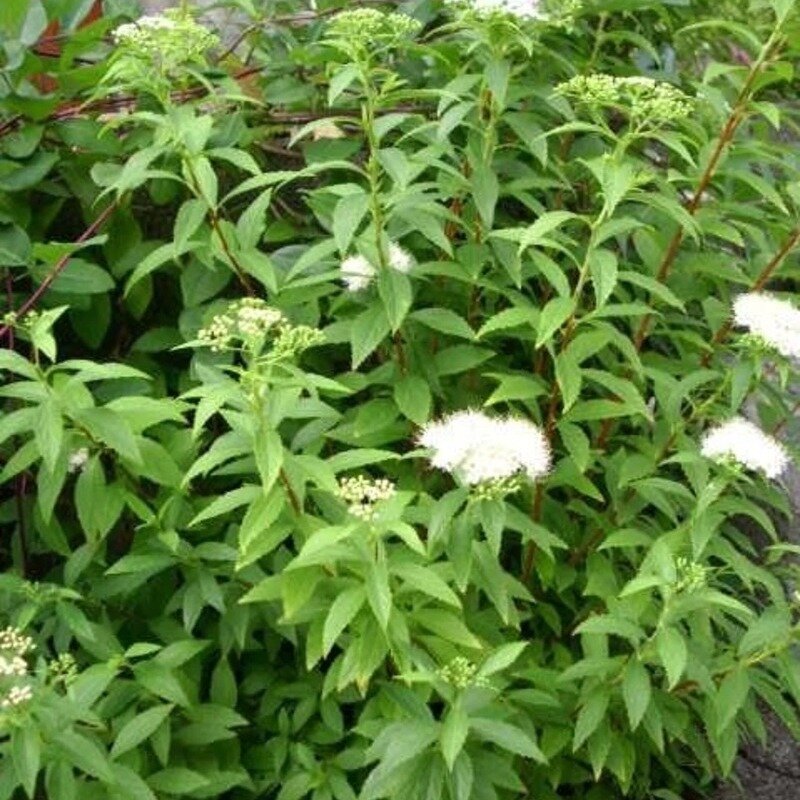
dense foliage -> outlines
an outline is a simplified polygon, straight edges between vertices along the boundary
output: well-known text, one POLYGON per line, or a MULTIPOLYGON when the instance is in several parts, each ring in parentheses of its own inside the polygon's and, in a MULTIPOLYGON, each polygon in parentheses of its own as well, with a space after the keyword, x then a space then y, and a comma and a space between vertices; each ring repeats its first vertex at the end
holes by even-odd
POLYGON ((794 66, 800 35, 794 0, 577 0, 299 4, 285 0, 229 0, 245 20, 241 37, 221 38, 184 10, 136 22, 135 3, 109 0, 103 17, 83 27, 85 0, 4 0, 0 5, 0 261, 7 307, 0 331, 0 562, 0 798, 213 798, 456 800, 690 797, 730 772, 743 737, 764 737, 763 709, 770 708, 799 736, 800 667, 790 651, 799 631, 792 546, 778 534, 791 509, 780 482, 791 446, 800 326, 787 294, 796 288, 800 206, 794 66))

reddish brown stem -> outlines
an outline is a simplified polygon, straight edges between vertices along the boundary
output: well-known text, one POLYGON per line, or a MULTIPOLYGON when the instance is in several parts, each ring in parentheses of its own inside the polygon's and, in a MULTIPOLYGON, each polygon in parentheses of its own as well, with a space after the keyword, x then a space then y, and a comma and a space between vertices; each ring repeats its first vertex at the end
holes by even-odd
MULTIPOLYGON (((798 226, 771 260, 764 268, 750 288, 750 292, 758 292, 763 289, 777 270, 792 251, 800 242, 800 226, 798 226)), ((715 347, 721 344, 727 337, 733 327, 733 319, 728 319, 724 325, 716 332, 711 342, 712 348, 703 357, 701 364, 704 368, 710 363, 715 347)))
MULTIPOLYGON (((70 252, 59 259, 42 282, 16 312, 17 318, 21 318, 31 310, 43 296, 66 266, 72 256, 70 252)), ((75 241, 75 244, 80 244, 90 239, 100 230, 116 209, 119 204, 115 201, 105 208, 101 213, 75 241)), ((0 327, 0 339, 9 335, 12 326, 6 325, 0 327)))
MULTIPOLYGON (((777 40, 776 31, 765 45, 758 59, 754 62, 742 87, 717 141, 715 148, 693 194, 686 208, 691 217, 695 215, 704 195, 711 183, 723 154, 728 147, 745 116, 746 107, 751 97, 756 80, 764 64, 771 54, 777 40)), ((679 227, 672 239, 657 272, 656 279, 661 283, 665 282, 669 275, 684 238, 684 229, 679 227)), ((652 314, 648 314, 642 320, 634 337, 634 341, 637 351, 641 350, 645 341, 648 337, 652 314)))

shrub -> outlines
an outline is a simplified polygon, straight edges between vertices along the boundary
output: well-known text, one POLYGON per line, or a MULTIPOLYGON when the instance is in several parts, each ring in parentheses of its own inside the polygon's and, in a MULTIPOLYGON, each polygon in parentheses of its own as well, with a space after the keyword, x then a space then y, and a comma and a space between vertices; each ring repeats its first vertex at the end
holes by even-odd
POLYGON ((799 30, 793 0, 726 4, 641 0, 420 2, 295 12, 293 3, 234 4, 252 19, 228 48, 184 9, 134 23, 112 2, 104 18, 76 31, 85 3, 6 1, 0 19, 5 38, 0 134, 0 246, 9 306, 0 333, 3 551, 0 602, 9 627, 0 636, 0 798, 275 797, 279 800, 428 799, 686 797, 730 772, 743 737, 765 738, 762 710, 768 706, 797 735, 800 670, 790 650, 799 630, 792 548, 775 529, 790 510, 779 480, 788 466, 800 326, 793 251, 800 240, 800 200, 791 87, 799 30), (58 61, 35 53, 49 14, 64 32, 58 61), (42 96, 31 83, 44 72, 58 88, 42 96))

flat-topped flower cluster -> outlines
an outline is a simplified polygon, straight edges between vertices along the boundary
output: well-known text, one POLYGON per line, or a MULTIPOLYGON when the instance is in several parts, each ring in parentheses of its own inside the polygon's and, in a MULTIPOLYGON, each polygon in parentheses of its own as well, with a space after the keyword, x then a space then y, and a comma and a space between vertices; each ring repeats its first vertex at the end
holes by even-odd
POLYGON ((621 77, 601 73, 578 75, 558 85, 555 92, 590 108, 627 110, 633 122, 641 122, 653 127, 658 126, 687 117, 695 106, 692 99, 673 85, 644 76, 621 77))

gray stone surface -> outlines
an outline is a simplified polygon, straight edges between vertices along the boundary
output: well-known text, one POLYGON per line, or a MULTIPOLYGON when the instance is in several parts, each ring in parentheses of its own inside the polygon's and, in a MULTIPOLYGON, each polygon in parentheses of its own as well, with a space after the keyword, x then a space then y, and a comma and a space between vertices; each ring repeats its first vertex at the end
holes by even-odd
POLYGON ((767 721, 770 739, 767 749, 748 744, 743 747, 737 767, 737 781, 720 788, 712 800, 800 800, 800 747, 789 732, 775 719, 771 717, 767 721))

